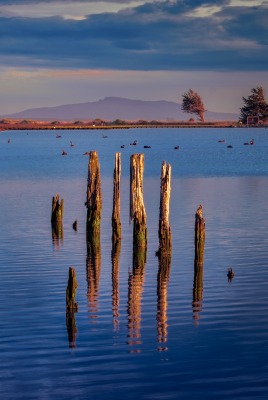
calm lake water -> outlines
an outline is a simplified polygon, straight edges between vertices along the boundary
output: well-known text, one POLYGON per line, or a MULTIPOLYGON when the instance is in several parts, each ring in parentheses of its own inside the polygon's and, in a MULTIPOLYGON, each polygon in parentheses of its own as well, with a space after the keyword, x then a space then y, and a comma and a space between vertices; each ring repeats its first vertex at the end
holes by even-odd
POLYGON ((57 139, 54 131, 4 132, 0 133, 0 201, 1 219, 0 242, 0 332, 0 399, 35 399, 144 399, 148 400, 169 399, 267 399, 268 390, 268 129, 236 129, 142 129, 116 130, 105 132, 108 138, 102 138, 103 131, 56 131, 63 136, 57 139), (145 153, 144 200, 147 214, 148 238, 147 260, 143 270, 132 279, 132 227, 129 223, 129 161, 131 153, 145 153), (101 169, 103 208, 101 231, 101 250, 95 265, 88 265, 85 222, 86 216, 87 157, 84 151, 98 151, 101 169), (164 160, 172 165, 172 189, 170 207, 173 251, 169 274, 160 279, 158 260, 155 255, 158 245, 159 188, 161 165, 164 160), (121 204, 122 238, 121 251, 111 258, 112 178, 116 151, 122 152, 121 204), (205 262, 196 286, 194 278, 194 215, 201 202, 206 222, 205 262), (76 297, 79 307, 67 329, 65 295, 70 265, 75 267, 79 286, 76 297), (60 238, 52 237, 50 219, 52 198, 58 192, 65 202, 63 232, 60 238), (230 283, 227 278, 227 268, 231 266, 236 274, 230 283), (78 220, 78 232, 72 229, 73 220, 78 220), (243 146, 253 138, 254 146, 243 146), (128 145, 135 140, 139 141, 136 147, 128 145), (61 156, 62 148, 69 154, 65 157, 61 156), (144 149, 143 145, 151 145, 151 149, 144 149), (76 146, 70 147, 71 140, 76 146))

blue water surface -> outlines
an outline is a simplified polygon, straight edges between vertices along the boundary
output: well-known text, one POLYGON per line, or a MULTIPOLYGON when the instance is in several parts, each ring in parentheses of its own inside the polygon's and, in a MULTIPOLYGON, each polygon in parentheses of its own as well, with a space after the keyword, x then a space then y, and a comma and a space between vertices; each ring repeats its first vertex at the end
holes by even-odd
POLYGON ((198 129, 154 128, 102 131, 6 131, 0 133, 0 201, 1 219, 0 242, 0 336, 0 399, 117 399, 214 399, 266 399, 268 392, 268 234, 268 130, 263 128, 198 129), (147 216, 148 238, 147 258, 143 270, 133 275, 132 226, 129 222, 129 160, 132 153, 145 153, 144 198, 147 216), (98 151, 101 169, 103 208, 101 227, 101 248, 95 265, 87 265, 86 218, 87 157, 84 153, 92 150, 98 151), (159 265, 157 256, 160 172, 164 160, 172 165, 170 216, 173 249, 169 275, 159 278, 159 265), (122 241, 120 251, 112 258, 111 226, 114 156, 119 150, 122 158, 121 201, 122 241), (196 288, 194 272, 194 217, 198 204, 202 204, 206 225, 205 263, 196 288), (72 316, 72 332, 67 325, 65 295, 70 266, 76 267, 78 312, 72 316), (52 196, 58 193, 64 199, 65 205, 62 237, 53 238, 50 221, 52 196), (231 266, 236 274, 230 283, 227 278, 227 268, 231 266), (74 220, 78 221, 77 233, 71 226, 74 220), (243 145, 253 139, 254 145, 243 145), (136 139, 137 146, 129 146, 136 139), (68 156, 60 155, 64 149, 68 156), (70 147, 71 140, 76 146, 70 147))

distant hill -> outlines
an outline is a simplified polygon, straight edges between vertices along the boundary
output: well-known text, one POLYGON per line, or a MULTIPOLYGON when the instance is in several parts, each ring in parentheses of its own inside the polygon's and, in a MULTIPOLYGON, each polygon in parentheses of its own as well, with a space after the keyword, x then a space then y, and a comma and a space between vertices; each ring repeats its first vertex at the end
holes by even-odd
MULTIPOLYGON (((182 112, 180 104, 169 101, 150 101, 134 100, 117 97, 107 97, 103 99, 95 102, 62 105, 53 107, 45 107, 29 109, 16 113, 2 116, 1 118, 28 119, 39 120, 59 120, 63 121, 90 120, 98 118, 108 121, 112 121, 119 119, 129 121, 146 120, 150 121, 154 120, 165 121, 179 121, 181 120, 188 121, 192 115, 182 112)), ((239 119, 237 114, 214 112, 207 111, 205 114, 206 121, 235 121, 239 119)))

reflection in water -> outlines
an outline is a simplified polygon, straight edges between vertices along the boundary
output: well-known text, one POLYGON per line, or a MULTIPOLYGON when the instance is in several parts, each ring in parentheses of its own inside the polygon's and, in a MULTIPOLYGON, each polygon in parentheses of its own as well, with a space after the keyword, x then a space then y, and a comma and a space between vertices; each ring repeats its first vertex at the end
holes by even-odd
MULTIPOLYGON (((139 345, 142 343, 140 339, 141 335, 140 333, 141 325, 141 303, 143 288, 144 280, 144 276, 146 260, 146 249, 137 247, 133 254, 133 271, 129 274, 128 285, 128 305, 127 309, 128 317, 128 344, 132 346, 133 345, 139 345)), ((140 352, 140 349, 136 348, 131 351, 134 352, 140 352)))
POLYGON ((75 348, 76 346, 77 329, 76 325, 75 312, 74 310, 66 310, 66 324, 68 335, 69 347, 71 348, 75 348))
POLYGON ((197 324, 198 326, 199 314, 202 310, 203 294, 203 265, 198 265, 196 262, 194 265, 194 271, 193 292, 193 300, 192 304, 193 310, 193 318, 195 322, 196 326, 197 324))
POLYGON ((100 278, 101 266, 101 248, 99 234, 96 239, 94 236, 87 234, 87 259, 86 263, 87 273, 87 292, 89 311, 91 318, 97 318, 98 310, 98 295, 100 278))
POLYGON ((59 251, 60 245, 63 245, 64 233, 63 229, 63 225, 62 221, 53 223, 51 223, 52 238, 52 242, 55 247, 56 250, 59 251))
MULTIPOLYGON (((167 311, 168 303, 167 299, 168 291, 168 285, 170 273, 171 254, 163 256, 159 255, 159 264, 157 280, 157 335, 158 343, 166 343, 168 336, 167 311)), ((169 349, 165 346, 159 346, 157 351, 165 351, 169 349)))
POLYGON ((112 262, 112 308, 113 316, 114 330, 117 331, 119 327, 119 303, 120 299, 119 294, 119 280, 120 262, 121 240, 114 242, 112 246, 112 252, 111 256, 112 262))

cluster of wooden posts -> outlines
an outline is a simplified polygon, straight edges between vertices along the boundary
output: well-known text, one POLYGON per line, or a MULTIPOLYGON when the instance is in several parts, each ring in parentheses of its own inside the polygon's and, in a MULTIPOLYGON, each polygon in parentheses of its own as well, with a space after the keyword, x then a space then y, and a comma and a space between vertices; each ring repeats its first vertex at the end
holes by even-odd
MULTIPOLYGON (((143 188, 144 154, 133 154, 130 158, 130 221, 133 221, 133 271, 130 279, 135 279, 143 270, 146 262, 147 242, 146 212, 143 199, 143 188)), ((102 211, 102 200, 100 166, 97 152, 92 150, 89 154, 88 170, 87 195, 85 204, 87 208, 86 233, 87 237, 87 263, 94 266, 93 271, 95 280, 99 270, 98 266, 100 249, 100 234, 102 211)), ((159 223, 158 228, 159 246, 156 252, 159 262, 159 271, 158 278, 159 282, 168 280, 172 253, 172 237, 169 219, 169 208, 171 189, 171 165, 163 161, 161 170, 160 185, 159 223)), ((202 207, 200 204, 195 215, 195 254, 194 267, 195 271, 193 301, 200 301, 200 288, 202 287, 203 275, 204 248, 205 242, 205 221, 202 214, 202 207)), ((115 158, 113 180, 112 239, 112 254, 115 255, 119 253, 121 245, 120 194, 121 164, 121 153, 116 153, 115 158)), ((70 344, 74 341, 76 330, 74 314, 78 309, 78 305, 75 299, 77 284, 75 268, 70 266, 68 283, 66 291, 66 320, 70 344)), ((52 200, 52 211, 51 216, 52 234, 59 237, 61 235, 64 206, 64 202, 57 194, 52 200)), ((77 230, 77 222, 75 221, 73 227, 77 230)))

